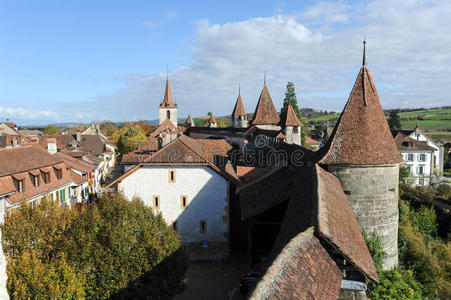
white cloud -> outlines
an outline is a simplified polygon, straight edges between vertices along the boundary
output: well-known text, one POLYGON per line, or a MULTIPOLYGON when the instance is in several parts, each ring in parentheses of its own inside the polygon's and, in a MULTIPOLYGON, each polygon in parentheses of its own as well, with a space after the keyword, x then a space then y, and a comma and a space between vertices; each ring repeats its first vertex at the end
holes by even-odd
MULTIPOLYGON (((169 73, 174 97, 179 105, 179 116, 206 114, 209 110, 218 115, 230 114, 236 99, 238 82, 241 82, 241 91, 247 112, 253 111, 262 87, 264 70, 268 71, 268 86, 276 107, 280 108, 287 81, 294 81, 301 106, 329 110, 341 110, 346 102, 361 63, 363 33, 367 36, 367 59, 384 107, 415 107, 449 105, 449 84, 451 80, 451 36, 448 32, 451 27, 451 3, 445 0, 432 2, 412 1, 390 1, 386 0, 355 4, 320 2, 300 12, 263 18, 252 18, 245 21, 221 24, 212 24, 207 20, 200 20, 195 23, 197 30, 191 45, 193 63, 169 73)), ((126 89, 99 99, 86 105, 91 113, 97 111, 112 120, 149 119, 157 118, 158 103, 163 99, 165 73, 156 74, 133 74, 119 78, 127 85, 126 89)), ((80 104, 74 104, 74 109, 80 110, 80 104)))
POLYGON ((56 112, 47 110, 30 111, 21 107, 6 107, 0 106, 0 114, 1 118, 8 118, 13 119, 17 118, 24 119, 32 119, 30 120, 39 119, 48 119, 55 120, 58 118, 58 114, 56 112))

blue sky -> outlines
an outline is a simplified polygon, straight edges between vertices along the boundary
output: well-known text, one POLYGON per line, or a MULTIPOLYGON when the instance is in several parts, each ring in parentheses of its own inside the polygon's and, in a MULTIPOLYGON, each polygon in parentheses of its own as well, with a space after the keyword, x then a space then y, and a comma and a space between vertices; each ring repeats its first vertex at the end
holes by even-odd
POLYGON ((0 120, 8 118, 20 124, 31 124, 55 122, 86 122, 105 119, 119 121, 156 118, 158 104, 163 96, 167 63, 174 96, 180 107, 179 115, 205 115, 208 110, 217 115, 229 114, 233 108, 239 81, 247 111, 253 111, 262 86, 264 70, 268 71, 268 86, 276 106, 280 106, 286 82, 294 80, 301 106, 329 110, 342 110, 361 62, 362 37, 365 32, 368 40, 368 62, 380 94, 383 106, 387 108, 451 105, 449 96, 451 39, 446 28, 451 28, 451 4, 445 0, 430 2, 407 0, 364 2, 332 1, 227 1, 218 2, 178 1, 0 1, 0 107, 0 120))

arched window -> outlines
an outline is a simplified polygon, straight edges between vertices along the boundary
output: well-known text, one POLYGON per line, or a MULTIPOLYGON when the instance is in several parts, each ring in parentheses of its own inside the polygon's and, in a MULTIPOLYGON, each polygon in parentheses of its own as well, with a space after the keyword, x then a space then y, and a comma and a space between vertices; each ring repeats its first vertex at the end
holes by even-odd
POLYGON ((171 111, 167 110, 167 119, 170 119, 170 112, 171 111))

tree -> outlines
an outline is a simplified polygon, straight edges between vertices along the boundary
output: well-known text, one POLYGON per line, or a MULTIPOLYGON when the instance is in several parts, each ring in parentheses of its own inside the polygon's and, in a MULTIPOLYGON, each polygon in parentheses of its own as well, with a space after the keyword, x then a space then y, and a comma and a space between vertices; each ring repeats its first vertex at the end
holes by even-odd
POLYGON ((397 112, 399 111, 395 110, 392 110, 389 115, 388 124, 391 130, 400 130, 401 128, 400 118, 397 112))
POLYGON ((138 125, 128 128, 123 128, 116 134, 115 132, 112 136, 112 140, 115 141, 117 146, 120 153, 125 154, 133 150, 138 146, 139 142, 143 141, 147 139, 146 135, 143 129, 138 125))
POLYGON ((150 134, 152 131, 152 125, 148 123, 146 123, 143 121, 139 121, 135 123, 137 124, 136 125, 140 126, 141 128, 144 132, 146 136, 150 134))
POLYGON ((58 134, 60 133, 58 129, 53 125, 50 124, 48 125, 44 128, 44 134, 49 135, 53 135, 58 134))
POLYGON ((118 127, 112 122, 107 121, 103 121, 100 125, 100 129, 106 131, 106 135, 109 136, 110 136, 116 131, 118 127))
POLYGON ((105 195, 92 205, 76 209, 58 207, 56 203, 44 200, 36 209, 25 203, 10 216, 6 217, 5 222, 2 226, 3 234, 3 248, 8 260, 9 293, 21 299, 49 298, 54 299, 76 299, 80 298, 95 299, 115 298, 120 299, 169 299, 184 290, 187 265, 186 254, 177 233, 164 220, 160 214, 156 214, 139 199, 127 200, 121 195, 105 195))
MULTIPOLYGON (((283 102, 283 106, 281 110, 281 114, 283 114, 287 108, 289 104, 291 104, 298 119, 303 123, 301 113, 298 106, 297 99, 295 91, 295 87, 293 82, 288 82, 286 88, 285 97, 283 102)), ((305 147, 306 135, 304 127, 301 127, 301 145, 305 147)))

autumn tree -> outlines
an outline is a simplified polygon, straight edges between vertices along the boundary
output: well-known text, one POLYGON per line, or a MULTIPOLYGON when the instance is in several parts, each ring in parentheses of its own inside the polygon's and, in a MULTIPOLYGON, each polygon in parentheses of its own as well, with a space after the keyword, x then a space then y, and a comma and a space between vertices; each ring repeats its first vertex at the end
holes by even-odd
POLYGON ((140 142, 147 139, 146 135, 143 129, 138 125, 134 125, 136 126, 122 128, 111 135, 111 140, 115 143, 118 148, 118 151, 123 154, 126 154, 136 148, 140 142))
POLYGON ((111 136, 117 129, 118 128, 117 125, 112 122, 107 121, 103 121, 102 123, 101 121, 100 128, 101 130, 105 131, 107 136, 111 136))
POLYGON ((136 122, 136 125, 140 126, 141 128, 144 132, 147 137, 151 132, 152 130, 152 125, 148 123, 146 123, 143 121, 140 121, 136 122))
POLYGON ((45 127, 43 132, 45 133, 43 134, 50 135, 55 135, 60 133, 59 131, 54 125, 50 124, 45 127))

